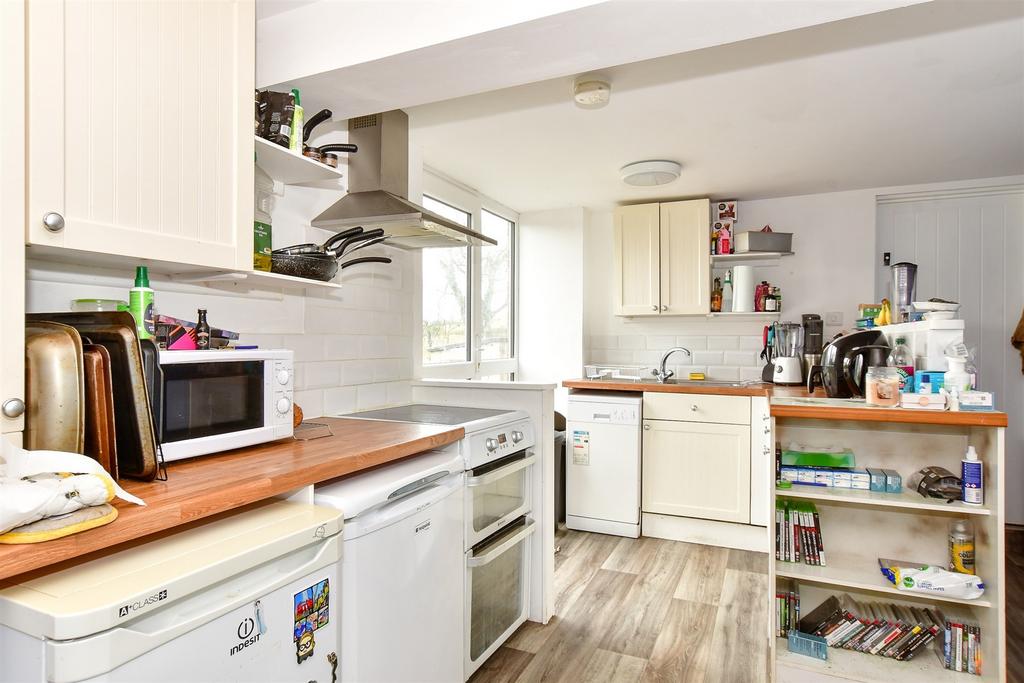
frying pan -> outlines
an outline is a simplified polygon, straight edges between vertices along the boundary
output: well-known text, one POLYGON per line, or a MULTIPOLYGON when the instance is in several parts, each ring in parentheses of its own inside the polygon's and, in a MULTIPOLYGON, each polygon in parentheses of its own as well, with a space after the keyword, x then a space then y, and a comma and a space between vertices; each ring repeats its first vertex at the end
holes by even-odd
POLYGON ((361 249, 385 242, 386 240, 390 239, 391 235, 385 235, 380 237, 375 238, 364 241, 351 248, 346 250, 344 254, 339 254, 339 258, 344 255, 347 255, 361 249))
POLYGON ((271 271, 283 275, 321 281, 330 281, 336 274, 338 270, 338 261, 333 255, 319 253, 309 254, 286 254, 272 253, 271 271))
POLYGON ((364 230, 360 225, 340 232, 332 236, 321 245, 310 243, 302 244, 273 250, 272 254, 276 255, 280 254, 289 255, 331 254, 332 250, 340 243, 349 238, 362 234, 364 230))
POLYGON ((388 257, 363 257, 350 260, 340 264, 340 268, 344 269, 351 266, 368 263, 383 263, 390 264, 393 260, 388 257))
POLYGON ((337 257, 340 257, 346 253, 352 245, 360 242, 364 242, 376 239, 384 236, 384 230, 380 228, 346 238, 334 251, 337 257))

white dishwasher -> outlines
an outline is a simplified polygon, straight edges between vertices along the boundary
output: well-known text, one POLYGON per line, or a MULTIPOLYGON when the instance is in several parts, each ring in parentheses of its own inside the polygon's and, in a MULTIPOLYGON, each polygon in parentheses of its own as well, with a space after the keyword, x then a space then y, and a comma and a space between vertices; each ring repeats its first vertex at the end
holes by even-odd
POLYGON ((0 590, 0 681, 23 683, 111 683, 244 682, 275 683, 284 681, 330 683, 337 669, 339 613, 336 592, 342 518, 336 510, 273 500, 232 515, 0 590))
POLYGON ((566 526, 572 529, 637 538, 640 532, 641 450, 641 394, 578 392, 569 395, 566 435, 566 526))
POLYGON ((340 509, 346 517, 341 570, 342 652, 340 679, 343 683, 447 683, 463 681, 463 544, 464 512, 463 459, 457 446, 423 454, 340 481, 315 486, 315 504, 340 509))

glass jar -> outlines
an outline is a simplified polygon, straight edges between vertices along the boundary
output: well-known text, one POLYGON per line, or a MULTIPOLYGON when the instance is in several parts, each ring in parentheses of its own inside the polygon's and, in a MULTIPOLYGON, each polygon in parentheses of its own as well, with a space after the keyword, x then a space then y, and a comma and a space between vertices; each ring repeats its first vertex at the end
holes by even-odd
POLYGON ((898 368, 892 367, 869 367, 866 376, 866 404, 884 407, 897 407, 900 402, 900 390, 901 376, 898 368))

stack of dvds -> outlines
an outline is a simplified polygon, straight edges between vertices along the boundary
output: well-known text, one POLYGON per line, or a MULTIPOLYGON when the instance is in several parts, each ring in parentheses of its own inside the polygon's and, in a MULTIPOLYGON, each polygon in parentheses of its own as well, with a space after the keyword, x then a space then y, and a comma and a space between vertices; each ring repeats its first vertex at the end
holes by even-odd
POLYGON ((981 638, 981 630, 978 625, 966 623, 964 619, 958 616, 950 616, 945 620, 944 635, 944 659, 945 667, 950 670, 978 675, 982 675, 981 638))
POLYGON ((791 562, 803 562, 809 565, 826 566, 826 560, 819 515, 814 503, 806 502, 776 500, 776 536, 775 555, 777 560, 791 562))
POLYGON ((789 592, 776 592, 775 599, 776 625, 776 637, 787 637, 791 630, 797 631, 800 617, 800 603, 799 594, 793 590, 789 592))
POLYGON ((801 630, 824 638, 829 646, 876 655, 902 661, 910 660, 941 634, 946 626, 946 620, 940 611, 934 608, 924 608, 888 603, 860 603, 845 594, 841 601, 833 595, 801 621, 801 630))

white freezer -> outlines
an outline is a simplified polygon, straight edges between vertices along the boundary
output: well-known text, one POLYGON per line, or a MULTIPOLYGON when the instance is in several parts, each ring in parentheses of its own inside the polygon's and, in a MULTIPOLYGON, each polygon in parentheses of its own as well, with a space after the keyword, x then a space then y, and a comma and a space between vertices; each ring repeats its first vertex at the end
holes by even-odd
POLYGON ((566 524, 568 528, 637 538, 640 532, 641 450, 641 397, 626 395, 575 393, 569 396, 566 433, 566 524))
POLYGON ((0 590, 0 681, 65 683, 94 682, 123 683, 201 681, 327 683, 332 680, 332 657, 339 657, 339 619, 337 563, 341 556, 341 517, 335 510, 275 500, 250 510, 0 590))

